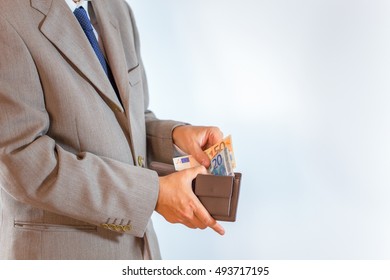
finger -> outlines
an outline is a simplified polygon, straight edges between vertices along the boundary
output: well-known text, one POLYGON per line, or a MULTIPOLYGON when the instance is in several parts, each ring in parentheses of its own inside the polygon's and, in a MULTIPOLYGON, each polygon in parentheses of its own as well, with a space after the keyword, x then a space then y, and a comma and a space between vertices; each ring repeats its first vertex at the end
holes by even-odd
POLYGON ((210 160, 208 156, 203 150, 205 150, 222 141, 223 139, 223 134, 221 130, 217 127, 209 127, 207 130, 205 138, 202 143, 201 147, 197 146, 193 147, 194 152, 193 155, 198 162, 199 162, 206 167, 210 167, 210 160))
POLYGON ((191 181, 196 178, 198 174, 207 174, 207 170, 203 165, 199 165, 201 166, 198 166, 184 170, 184 172, 185 172, 189 173, 185 176, 191 181))
POLYGON ((184 222, 181 223, 183 224, 189 228, 194 229, 200 228, 198 226, 192 222, 188 221, 184 222))
POLYGON ((221 130, 217 127, 213 127, 209 135, 209 142, 211 146, 216 144, 223 140, 223 134, 221 130))
MULTIPOLYGON (((206 228, 210 225, 208 223, 209 221, 212 225, 212 221, 209 220, 210 217, 212 220, 211 216, 206 218, 208 219, 207 220, 203 219, 204 220, 199 219, 199 218, 196 214, 197 210, 196 209, 196 207, 203 207, 196 196, 194 196, 194 200, 197 200, 197 201, 193 201, 195 205, 201 205, 193 207, 195 208, 192 212, 191 210, 191 216, 187 216, 186 223, 190 224, 195 228, 205 229, 206 228)), ((205 215, 208 215, 207 210, 205 210, 205 215)))
POLYGON ((210 164, 210 160, 206 153, 202 150, 200 146, 196 145, 194 145, 192 149, 191 153, 195 159, 197 161, 203 166, 208 167, 210 164))
POLYGON ((198 204, 194 212, 195 215, 199 220, 205 227, 209 227, 211 228, 219 234, 222 235, 226 234, 225 233, 225 231, 223 227, 213 218, 211 216, 208 212, 200 202, 198 199, 197 205, 198 204))
POLYGON ((214 220, 215 221, 212 225, 208 226, 211 228, 216 232, 221 235, 224 235, 225 233, 225 231, 223 227, 218 223, 214 220))
POLYGON ((208 226, 195 215, 194 214, 193 220, 192 218, 191 224, 195 226, 195 227, 203 230, 204 229, 208 227, 208 226))
MULTIPOLYGON (((205 222, 200 221, 196 215, 195 214, 192 208, 190 209, 188 209, 187 213, 182 216, 179 220, 179 222, 185 225, 190 228, 195 229, 197 228, 204 229, 208 226, 203 223, 205 222)), ((196 197, 195 198, 196 200, 196 197)))

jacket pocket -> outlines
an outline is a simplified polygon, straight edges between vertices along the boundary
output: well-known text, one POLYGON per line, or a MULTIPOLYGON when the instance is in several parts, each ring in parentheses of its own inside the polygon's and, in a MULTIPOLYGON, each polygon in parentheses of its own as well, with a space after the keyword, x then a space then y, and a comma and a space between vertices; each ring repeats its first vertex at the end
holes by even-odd
POLYGON ((14 224, 14 228, 25 230, 46 231, 62 232, 63 231, 81 231, 96 232, 97 230, 97 226, 85 224, 77 225, 50 224, 44 223, 27 222, 15 221, 14 224))
POLYGON ((132 87, 136 86, 141 80, 141 68, 139 64, 133 68, 128 70, 128 78, 129 82, 132 87))

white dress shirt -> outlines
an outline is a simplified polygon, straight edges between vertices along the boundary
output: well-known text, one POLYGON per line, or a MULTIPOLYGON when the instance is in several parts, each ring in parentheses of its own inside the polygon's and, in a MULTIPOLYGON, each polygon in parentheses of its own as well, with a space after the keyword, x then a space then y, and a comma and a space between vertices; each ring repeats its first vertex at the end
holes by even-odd
POLYGON ((65 1, 68 5, 72 12, 74 12, 74 10, 80 6, 82 6, 87 12, 87 13, 89 17, 88 10, 88 1, 83 1, 83 0, 78 4, 77 4, 72 0, 65 0, 65 1))
POLYGON ((96 20, 93 15, 93 17, 91 15, 92 10, 91 12, 89 9, 89 3, 87 3, 91 1, 83 0, 81 0, 79 4, 77 4, 72 0, 65 0, 72 12, 73 13, 75 9, 81 6, 86 10, 89 19, 90 19, 93 29, 93 30, 98 41, 100 46, 101 46, 101 42, 99 40, 98 32, 96 26, 96 20), (90 18, 92 17, 92 19, 90 18))

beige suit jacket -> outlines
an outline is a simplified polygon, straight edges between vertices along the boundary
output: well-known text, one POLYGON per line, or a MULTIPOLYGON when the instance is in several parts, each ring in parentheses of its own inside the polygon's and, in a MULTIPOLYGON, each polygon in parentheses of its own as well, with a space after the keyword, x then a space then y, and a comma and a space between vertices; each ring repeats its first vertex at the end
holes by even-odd
POLYGON ((64 0, 0 0, 0 218, 0 259, 126 259, 161 258, 151 219, 158 196, 158 175, 145 167, 149 159, 170 162, 172 155, 171 131, 179 122, 158 120, 148 108, 148 89, 140 55, 138 35, 131 10, 124 0, 96 0, 92 2, 105 52, 119 91, 120 102, 79 24, 64 0))

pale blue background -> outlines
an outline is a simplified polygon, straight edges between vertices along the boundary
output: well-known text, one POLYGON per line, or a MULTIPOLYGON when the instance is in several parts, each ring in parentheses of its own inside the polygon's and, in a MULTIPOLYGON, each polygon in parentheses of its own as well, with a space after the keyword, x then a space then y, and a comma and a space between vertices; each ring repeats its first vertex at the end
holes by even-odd
POLYGON ((160 118, 183 120, 195 124, 218 125, 227 135, 232 133, 238 168, 244 174, 237 223, 223 223, 227 233, 222 238, 210 230, 191 230, 179 225, 171 225, 157 214, 153 217, 164 259, 390 259, 390 130, 389 126, 390 114, 390 1, 360 0, 185 0, 130 0, 141 33, 142 53, 149 80, 151 107, 160 118))

